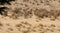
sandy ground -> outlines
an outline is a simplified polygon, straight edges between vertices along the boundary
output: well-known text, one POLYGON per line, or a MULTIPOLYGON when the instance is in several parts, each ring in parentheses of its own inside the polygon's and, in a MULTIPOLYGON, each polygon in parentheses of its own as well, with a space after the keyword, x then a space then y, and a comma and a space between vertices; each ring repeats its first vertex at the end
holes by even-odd
MULTIPOLYGON (((18 19, 13 19, 8 17, 4 17, 0 16, 0 33, 60 33, 60 19, 55 19, 57 20, 53 21, 48 18, 41 19, 37 18, 35 17, 37 16, 33 16, 32 18, 25 19, 22 17, 18 19)), ((13 9, 17 7, 17 8, 21 7, 24 8, 26 3, 27 6, 28 4, 28 7, 33 9, 36 8, 43 8, 48 10, 53 9, 58 9, 59 11, 60 7, 60 2, 59 4, 57 0, 52 2, 50 2, 50 3, 51 6, 48 6, 50 5, 45 5, 45 3, 39 3, 39 1, 37 2, 41 5, 35 5, 38 3, 33 4, 34 1, 33 0, 29 0, 31 1, 31 4, 26 2, 27 3, 22 2, 22 0, 18 0, 18 2, 17 0, 15 5, 14 1, 11 6, 4 5, 4 6, 9 7, 13 9), (50 7, 52 6, 53 7, 52 8, 50 7), (22 7, 22 5, 23 5, 23 6, 22 7)))
POLYGON ((41 20, 40 19, 36 19, 34 15, 32 18, 29 19, 20 18, 15 20, 15 19, 13 19, 8 17, 4 17, 2 18, 2 17, 0 17, 0 33, 60 33, 60 20, 51 21, 49 18, 46 18, 41 20), (23 24, 22 27, 18 26, 16 27, 16 25, 23 24), (24 24, 24 22, 28 22, 24 24), (27 28, 29 27, 30 29, 27 28), (40 25, 40 27, 38 27, 40 25), (23 27, 24 25, 25 27, 23 27), (27 24, 25 25, 25 24, 27 24), (21 28, 21 29, 20 29, 21 28))

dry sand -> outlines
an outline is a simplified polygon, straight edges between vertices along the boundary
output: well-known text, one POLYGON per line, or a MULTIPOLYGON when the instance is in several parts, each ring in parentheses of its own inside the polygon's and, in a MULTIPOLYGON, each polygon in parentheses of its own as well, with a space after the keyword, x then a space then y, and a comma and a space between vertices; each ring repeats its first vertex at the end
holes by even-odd
POLYGON ((2 17, 4 18, 0 17, 0 33, 60 33, 60 20, 51 21, 50 19, 46 18, 41 20, 37 19, 34 17, 33 17, 29 19, 19 18, 21 19, 15 19, 17 20, 7 17, 2 17), (21 24, 21 28, 20 26, 21 24), (25 24, 25 22, 26 22, 26 23, 25 24), (39 25, 40 25, 40 26, 39 27, 39 25))
MULTIPOLYGON (((45 18, 40 20, 39 18, 36 18, 36 16, 34 16, 31 18, 25 19, 22 17, 21 17, 18 19, 14 19, 7 17, 0 16, 0 33, 60 33, 60 19, 56 19, 55 21, 48 19, 50 18, 45 18)), ((40 9, 38 8, 44 8, 48 10, 53 9, 58 9, 59 11, 60 7, 60 3, 57 2, 60 1, 60 0, 58 0, 50 2, 50 6, 48 5, 44 5, 48 3, 39 3, 41 1, 38 0, 38 3, 41 5, 36 6, 38 5, 36 5, 37 3, 34 4, 33 2, 35 1, 31 0, 29 1, 31 1, 31 5, 28 1, 28 3, 26 2, 27 3, 23 2, 21 1, 23 0, 17 0, 15 4, 15 2, 12 2, 12 5, 8 6, 10 5, 3 5, 5 6, 13 9, 16 8, 23 7, 22 8, 26 7, 22 4, 27 4, 29 8, 33 8, 32 9, 36 8, 40 9), (23 5, 24 6, 22 6, 22 5, 23 5)), ((26 1, 27 0, 25 0, 25 1, 26 1)))

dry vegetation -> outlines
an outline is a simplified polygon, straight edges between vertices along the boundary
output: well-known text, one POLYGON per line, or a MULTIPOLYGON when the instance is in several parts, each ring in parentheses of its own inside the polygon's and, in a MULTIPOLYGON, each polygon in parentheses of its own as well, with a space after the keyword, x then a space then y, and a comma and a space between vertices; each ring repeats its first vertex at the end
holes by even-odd
MULTIPOLYGON (((59 31, 60 32, 60 27, 56 26, 55 24, 52 24, 56 22, 49 22, 48 19, 46 21, 48 23, 46 25, 44 24, 45 23, 45 20, 40 20, 45 18, 50 18, 50 20, 54 20, 55 21, 55 19, 58 19, 58 17, 60 17, 60 9, 57 9, 58 7, 55 6, 55 5, 54 5, 53 4, 51 5, 51 4, 53 1, 57 1, 58 2, 57 0, 16 0, 16 1, 11 2, 11 5, 5 4, 4 5, 8 5, 8 6, 6 6, 7 7, 7 9, 5 9, 4 10, 0 12, 1 16, 4 16, 4 17, 9 17, 9 18, 7 18, 7 20, 8 22, 5 23, 6 20, 3 19, 1 19, 3 21, 4 20, 4 23, 0 23, 0 29, 2 29, 2 31, 6 28, 7 29, 6 31, 8 31, 8 33, 14 33, 16 31, 20 33, 31 33, 32 32, 32 33, 37 33, 38 32, 38 33, 46 33, 46 32, 52 32, 53 33, 53 32, 59 31), (19 17, 23 17, 24 18, 24 21, 22 19, 18 19, 19 17), (37 19, 33 17, 33 16, 37 17, 37 19), (9 18, 12 18, 11 20, 9 18), (14 19, 17 19, 17 20, 14 20, 14 19), (49 25, 49 23, 52 23, 49 25), (29 19, 30 17, 31 19, 29 19), (26 21, 27 19, 28 21, 26 21), (7 11, 5 12, 5 11, 7 11), (42 18, 40 19, 40 18, 42 18), (8 26, 6 27, 6 26, 8 26), (53 5, 53 6, 52 5, 53 5), (33 19, 32 18, 33 18, 33 19), (9 19, 9 20, 8 19, 9 19), (38 19, 39 19, 39 20, 38 19), (10 21, 9 21, 10 20, 10 21), (21 20, 22 20, 22 21, 21 20), (13 21, 13 22, 12 21, 13 21), (44 22, 43 22, 44 21, 44 22), (7 24, 6 23, 7 23, 7 24), (6 25, 5 24, 6 24, 6 25), (5 28, 4 27, 5 27, 5 28), (3 28, 4 28, 4 29, 3 28)), ((58 25, 58 24, 57 24, 58 25)))
POLYGON ((6 13, 7 15, 8 16, 12 18, 24 17, 25 19, 28 18, 32 18, 33 14, 39 18, 50 18, 57 19, 60 15, 60 10, 51 10, 49 11, 45 9, 39 8, 41 9, 37 9, 37 7, 35 10, 26 8, 27 9, 18 8, 13 10, 11 9, 6 11, 8 12, 6 13))
MULTIPOLYGON (((40 8, 39 9, 37 8, 35 10, 32 8, 29 7, 28 4, 20 3, 23 4, 22 6, 25 6, 25 7, 19 7, 19 8, 17 7, 17 8, 16 7, 13 9, 11 8, 5 9, 6 10, 6 12, 3 11, 4 15, 8 16, 8 17, 15 18, 15 19, 19 17, 24 17, 26 19, 26 18, 32 18, 33 14, 36 16, 40 18, 45 18, 46 17, 47 18, 48 17, 48 18, 54 18, 50 20, 57 19, 60 16, 60 10, 51 9, 49 11, 46 9, 45 8, 40 8)), ((51 7, 50 1, 47 1, 47 0, 45 1, 44 0, 39 0, 44 3, 43 4, 47 5, 45 3, 48 2, 51 8, 53 8, 51 7), (44 1, 44 2, 43 1, 44 1)), ((31 4, 33 3, 30 0, 23 0, 23 2, 25 2, 26 3, 27 2, 28 3, 29 2, 31 4)), ((37 3, 38 1, 34 0, 35 3, 40 4, 40 3, 37 3)), ((51 2, 53 2, 52 0, 51 2)), ((38 5, 37 6, 38 6, 38 5)))

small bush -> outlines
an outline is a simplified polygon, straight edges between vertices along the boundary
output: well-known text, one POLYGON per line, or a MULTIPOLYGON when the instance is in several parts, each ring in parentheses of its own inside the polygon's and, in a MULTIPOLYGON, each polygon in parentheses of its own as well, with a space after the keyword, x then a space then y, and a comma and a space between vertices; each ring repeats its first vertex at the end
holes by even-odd
POLYGON ((51 10, 49 11, 45 9, 37 9, 34 11, 34 15, 40 18, 45 18, 43 17, 50 18, 57 19, 60 15, 60 10, 51 10))
POLYGON ((41 18, 48 17, 48 13, 50 13, 45 9, 37 9, 34 11, 34 15, 35 15, 41 18))

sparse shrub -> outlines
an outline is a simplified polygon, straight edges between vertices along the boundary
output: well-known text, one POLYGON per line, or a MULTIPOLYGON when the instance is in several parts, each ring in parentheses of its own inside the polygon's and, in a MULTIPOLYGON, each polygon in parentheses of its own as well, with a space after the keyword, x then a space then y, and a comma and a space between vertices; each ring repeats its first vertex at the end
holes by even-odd
POLYGON ((17 9, 12 10, 14 9, 9 9, 8 12, 8 16, 12 18, 16 18, 20 17, 29 18, 32 16, 32 11, 30 10, 26 11, 21 8, 15 8, 17 9))
POLYGON ((0 8, 0 14, 4 16, 7 16, 7 12, 9 11, 5 11, 9 8, 4 6, 6 4, 11 5, 11 3, 9 2, 14 1, 16 0, 0 0, 0 5, 2 5, 0 8), (3 6, 3 7, 2 8, 2 6, 3 6))
POLYGON ((48 17, 48 13, 50 13, 45 9, 37 9, 34 11, 34 15, 35 15, 41 18, 48 17))
POLYGON ((45 9, 37 9, 34 11, 34 15, 40 18, 45 18, 43 17, 49 18, 53 18, 54 20, 58 18, 60 15, 60 10, 51 10, 49 11, 45 9))
MULTIPOLYGON (((30 8, 28 5, 28 4, 19 3, 25 5, 25 7, 20 8, 22 7, 17 7, 14 9, 9 8, 6 12, 5 9, 6 11, 7 7, 5 8, 3 7, 3 9, 0 9, 0 14, 6 16, 13 18, 15 18, 22 17, 26 19, 26 18, 30 18, 34 15, 33 14, 38 17, 41 18, 48 18, 46 17, 51 18, 52 18, 53 15, 53 19, 51 19, 51 20, 55 19, 54 20, 58 17, 60 16, 60 10, 57 10, 53 9, 49 11, 48 10, 43 8, 38 8, 40 9, 36 8, 35 10, 30 8)), ((5 3, 9 4, 10 4, 11 1, 16 1, 14 0, 8 0, 10 1, 6 0, 0 0, 0 3, 3 5, 5 5, 5 3), (3 3, 1 2, 5 2, 3 3)), ((28 2, 29 0, 24 1, 26 0, 21 0, 24 2, 28 2)), ((48 1, 47 1, 45 2, 50 2, 48 1)), ((18 4, 16 3, 15 3, 13 4, 18 4)), ((42 0, 40 0, 40 1, 41 1, 42 0)), ((33 7, 32 6, 32 8, 33 8, 33 7)))
POLYGON ((18 18, 18 14, 19 10, 17 9, 9 9, 7 10, 8 12, 7 13, 9 17, 14 18, 18 18))
POLYGON ((0 0, 0 4, 3 5, 6 3, 10 5, 12 4, 9 2, 14 1, 16 0, 0 0))
POLYGON ((50 13, 50 15, 54 17, 55 18, 56 18, 60 15, 60 11, 58 10, 51 10, 50 13))
POLYGON ((7 16, 7 11, 4 11, 9 8, 5 7, 0 7, 0 14, 6 16, 7 16))
POLYGON ((32 16, 32 11, 28 10, 30 11, 25 11, 24 13, 24 17, 27 18, 31 18, 32 16))

